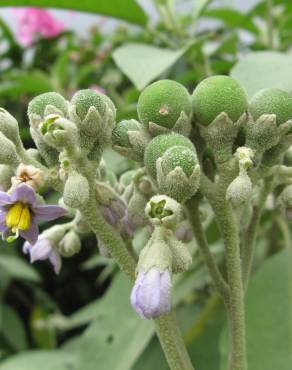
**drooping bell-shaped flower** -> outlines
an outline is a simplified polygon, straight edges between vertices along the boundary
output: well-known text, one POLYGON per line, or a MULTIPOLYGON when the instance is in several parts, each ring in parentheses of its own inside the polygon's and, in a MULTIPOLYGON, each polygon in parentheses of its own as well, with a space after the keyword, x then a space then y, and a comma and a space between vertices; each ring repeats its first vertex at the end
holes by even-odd
POLYGON ((154 267, 146 272, 139 272, 131 294, 131 303, 136 312, 143 318, 151 319, 170 312, 171 308, 171 278, 169 270, 160 271, 154 267))

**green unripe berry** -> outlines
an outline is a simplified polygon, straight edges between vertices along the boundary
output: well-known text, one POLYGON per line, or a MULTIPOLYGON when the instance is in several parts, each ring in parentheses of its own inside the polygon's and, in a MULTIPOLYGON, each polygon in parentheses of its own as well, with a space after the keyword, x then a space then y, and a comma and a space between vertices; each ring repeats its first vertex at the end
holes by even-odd
POLYGON ((191 99, 187 89, 178 82, 170 80, 161 80, 156 82, 155 82, 145 88, 139 97, 137 108, 139 118, 146 126, 151 122, 170 129, 173 127, 180 116, 183 110, 187 116, 190 116, 192 110, 191 99))
POLYGON ((270 88, 268 89, 263 89, 256 93, 252 98, 250 102, 250 112, 254 120, 257 120, 261 115, 266 114, 276 114, 276 121, 278 125, 282 124, 292 118, 292 96, 288 92, 275 88, 270 88))
POLYGON ((177 167, 180 167, 189 178, 192 174, 196 165, 198 164, 198 159, 195 151, 185 147, 186 146, 174 146, 166 151, 162 158, 162 168, 164 173, 167 174, 173 170, 177 167))
POLYGON ((118 123, 117 124, 113 130, 112 135, 112 141, 114 145, 117 145, 122 147, 131 148, 132 145, 131 145, 128 134, 128 131, 137 131, 141 128, 141 124, 137 121, 133 119, 129 119, 131 120, 124 120, 118 123))
POLYGON ((153 178, 156 178, 156 162, 158 158, 162 157, 166 150, 172 147, 177 146, 182 146, 190 149, 195 152, 195 148, 193 144, 189 139, 182 135, 174 133, 164 134, 159 135, 151 140, 147 147, 145 151, 144 158, 144 163, 148 171, 153 178))
POLYGON ((214 76, 204 79, 195 89, 192 96, 193 106, 196 119, 203 125, 209 125, 220 113, 225 112, 233 122, 237 121, 243 113, 247 111, 248 106, 246 92, 236 80, 229 76, 217 75, 219 76, 214 76))
POLYGON ((71 100, 71 104, 76 106, 76 112, 80 119, 84 120, 91 106, 95 107, 99 114, 104 115, 106 108, 107 103, 115 116, 115 107, 113 103, 109 97, 94 90, 90 89, 85 89, 79 91, 75 93, 71 100))
POLYGON ((43 117, 44 115, 45 110, 46 106, 50 105, 55 107, 59 110, 64 114, 64 117, 67 113, 68 107, 67 101, 59 94, 54 92, 49 92, 37 96, 31 100, 28 106, 28 115, 35 114, 40 115, 38 116, 43 117))

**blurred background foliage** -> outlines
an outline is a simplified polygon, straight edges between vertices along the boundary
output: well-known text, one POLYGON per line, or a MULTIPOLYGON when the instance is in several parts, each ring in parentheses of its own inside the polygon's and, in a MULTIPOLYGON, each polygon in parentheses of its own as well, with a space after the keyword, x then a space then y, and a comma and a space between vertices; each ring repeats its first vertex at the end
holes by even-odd
MULTIPOLYGON (((26 112, 28 101, 36 95, 49 91, 58 91, 69 99, 76 90, 89 87, 101 90, 110 96, 117 106, 118 120, 136 117, 136 103, 140 90, 153 80, 160 78, 171 78, 183 83, 190 91, 206 76, 214 74, 231 74, 241 82, 250 95, 264 87, 278 87, 290 91, 292 86, 292 58, 290 52, 292 40, 292 2, 276 0, 255 1, 244 11, 233 2, 204 0, 177 1, 180 11, 173 11, 169 0, 152 0, 157 22, 134 0, 74 1, 59 0, 9 1, 2 0, 0 6, 32 6, 57 7, 91 12, 120 19, 112 32, 104 32, 104 20, 92 25, 85 36, 65 28, 52 37, 42 36, 36 31, 28 45, 21 42, 21 23, 16 35, 0 16, 0 105, 16 116, 20 124, 21 134, 26 146, 32 145, 29 133, 26 112)), ((12 246, 1 242, 0 261, 0 370, 69 370, 131 370, 168 369, 151 323, 140 320, 129 306, 130 284, 111 260, 99 256, 93 236, 84 236, 82 252, 66 261, 59 276, 55 276, 47 263, 29 264, 21 252, 21 243, 12 246)), ((289 316, 289 302, 288 285, 291 281, 291 256, 287 259, 287 234, 283 228, 272 216, 272 211, 266 210, 260 230, 255 265, 255 273, 247 296, 248 354, 251 370, 291 369, 292 347, 289 335, 292 320, 289 316)), ((176 278, 174 298, 186 343, 196 368, 200 370, 224 370, 227 348, 224 310, 220 301, 214 293, 206 270, 193 242, 190 242, 195 258, 191 271, 176 278)), ((223 251, 215 221, 210 219, 206 226, 208 240, 220 263, 223 251)), ((106 162, 117 176, 132 165, 110 150, 105 155, 106 162)), ((141 244, 146 240, 142 229, 135 237, 134 243, 141 244)), ((66 14, 78 23, 78 13, 66 14)), ((57 199, 57 194, 48 194, 51 203, 57 199)))

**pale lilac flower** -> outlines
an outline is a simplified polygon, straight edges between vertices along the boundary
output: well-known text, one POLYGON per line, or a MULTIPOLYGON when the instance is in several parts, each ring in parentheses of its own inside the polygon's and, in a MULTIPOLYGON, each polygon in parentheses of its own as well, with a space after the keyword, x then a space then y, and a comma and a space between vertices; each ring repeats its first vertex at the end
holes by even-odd
POLYGON ((159 317, 161 315, 169 313, 171 309, 171 279, 169 269, 161 272, 156 268, 152 267, 148 272, 139 272, 134 285, 131 295, 131 303, 135 311, 143 318, 150 319, 159 317))
POLYGON ((49 38, 54 37, 58 35, 64 31, 64 23, 54 17, 51 13, 44 9, 29 7, 25 8, 19 9, 14 9, 14 13, 16 16, 18 24, 17 25, 17 37, 19 42, 24 46, 30 46, 37 37, 49 38))
POLYGON ((33 188, 25 184, 21 184, 16 188, 15 188, 11 195, 0 190, 0 233, 6 238, 12 233, 15 239, 19 234, 32 245, 35 244, 38 238, 39 232, 37 221, 48 221, 56 219, 63 216, 66 212, 64 208, 54 205, 43 205, 38 203, 37 200, 36 194, 33 188))
POLYGON ((62 260, 59 253, 56 249, 52 244, 50 240, 40 235, 36 243, 33 245, 26 241, 23 246, 23 250, 24 254, 30 254, 30 263, 34 263, 36 261, 43 261, 48 259, 52 265, 56 274, 59 274, 62 266, 62 260))

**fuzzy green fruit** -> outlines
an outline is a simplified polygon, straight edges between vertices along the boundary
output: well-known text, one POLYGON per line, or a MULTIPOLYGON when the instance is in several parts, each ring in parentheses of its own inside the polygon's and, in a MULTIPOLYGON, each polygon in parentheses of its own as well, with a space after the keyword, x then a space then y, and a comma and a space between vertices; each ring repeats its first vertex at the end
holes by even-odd
POLYGON ((156 178, 156 162, 158 158, 162 157, 166 150, 172 147, 177 146, 182 146, 190 149, 194 152, 196 152, 195 148, 193 144, 189 139, 182 135, 174 133, 168 134, 162 134, 152 139, 148 145, 145 151, 144 158, 144 163, 148 171, 153 178, 156 178))
POLYGON ((129 139, 128 132, 129 131, 137 131, 141 128, 141 124, 137 121, 133 119, 129 119, 131 120, 124 120, 118 123, 117 124, 113 130, 112 135, 112 141, 114 145, 117 145, 122 147, 131 148, 132 146, 129 139))
POLYGON ((110 98, 103 94, 91 89, 85 89, 79 91, 75 93, 71 100, 71 104, 76 106, 76 112, 80 119, 84 120, 87 114, 90 107, 94 106, 99 113, 99 114, 104 115, 107 103, 114 115, 116 110, 114 105, 110 98))
POLYGON ((250 112, 254 120, 257 120, 261 115, 266 114, 275 114, 277 124, 279 125, 291 119, 292 119, 292 96, 288 92, 275 88, 271 88, 267 89, 263 89, 256 93, 253 97, 250 102, 250 112))
POLYGON ((164 173, 167 174, 173 170, 177 167, 180 167, 189 178, 192 174, 196 165, 198 165, 198 159, 195 151, 184 146, 174 146, 167 150, 164 154, 162 158, 162 168, 164 173))
POLYGON ((37 96, 31 100, 28 106, 28 115, 35 114, 39 115, 39 116, 43 117, 45 110, 46 106, 50 105, 55 107, 62 112, 65 116, 67 113, 68 108, 68 104, 66 100, 59 94, 54 92, 49 92, 37 96))
POLYGON ((192 96, 193 105, 195 116, 199 123, 205 125, 209 125, 220 113, 225 112, 233 122, 237 121, 243 113, 247 111, 248 106, 246 92, 236 80, 229 76, 217 75, 219 76, 214 76, 204 79, 195 89, 192 96))
POLYGON ((180 116, 183 110, 187 116, 190 116, 192 110, 191 99, 189 94, 185 87, 175 81, 169 80, 161 80, 151 84, 143 90, 139 97, 137 108, 139 118, 146 126, 151 122, 170 129, 173 127, 180 116))

